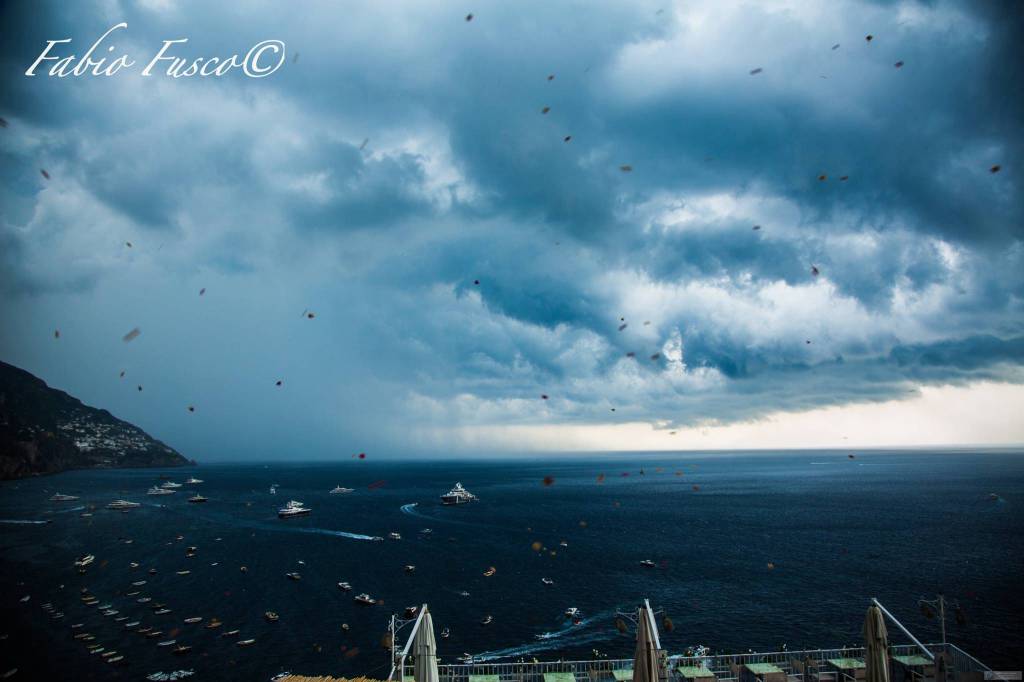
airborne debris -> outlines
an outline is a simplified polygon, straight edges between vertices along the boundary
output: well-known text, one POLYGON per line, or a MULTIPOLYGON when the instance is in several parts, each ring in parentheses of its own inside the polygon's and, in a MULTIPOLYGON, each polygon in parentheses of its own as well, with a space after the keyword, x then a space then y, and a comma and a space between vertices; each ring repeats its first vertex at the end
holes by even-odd
POLYGON ((567 143, 572 139, 572 136, 570 135, 566 135, 568 136, 565 136, 563 141, 567 143))
POLYGON ((753 231, 758 231, 761 229, 761 225, 754 225, 752 228, 753 231))
POLYGON ((282 386, 282 380, 277 380, 275 384, 275 385, 279 387, 282 386))
POLYGON ((553 74, 547 76, 547 81, 552 81, 555 77, 555 75, 553 74))
POLYGON ((129 342, 135 339, 141 334, 141 330, 137 327, 134 328, 122 337, 124 342, 129 342))
POLYGON ((873 39, 873 35, 869 34, 865 36, 865 38, 866 42, 870 43, 873 39))
POLYGON ((811 265, 811 274, 814 276, 818 276, 820 275, 820 271, 815 265, 811 265))
POLYGON ((143 389, 142 385, 138 385, 137 388, 137 389, 140 393, 143 389))
POLYGON ((205 288, 201 288, 199 292, 199 295, 202 296, 204 295, 206 290, 205 288))
POLYGON ((473 281, 474 285, 479 285, 480 283, 481 282, 477 279, 473 281))
POLYGON ((546 394, 541 394, 541 399, 546 400, 548 400, 549 396, 546 394))
POLYGON ((187 408, 190 413, 194 413, 195 411, 195 407, 191 405, 189 405, 188 408, 187 408))
POLYGON ((369 141, 369 138, 365 138, 359 147, 360 151, 364 150, 367 145, 369 141))
POLYGON ((631 165, 625 164, 627 165, 624 165, 620 166, 620 171, 625 172, 631 172, 633 169, 631 165))
POLYGON ((120 373, 120 378, 123 378, 125 375, 126 373, 123 369, 120 373))
POLYGON ((542 114, 546 114, 549 113, 550 109, 550 107, 548 106, 544 106, 541 111, 542 114))
POLYGON ((755 75, 759 74, 763 72, 763 69, 760 67, 754 69, 749 72, 750 75, 755 75))
POLYGON ((901 60, 895 62, 894 67, 898 69, 901 68, 904 64, 905 63, 901 60))
POLYGON ((471 13, 470 13, 466 15, 465 20, 467 22, 471 22, 474 17, 475 16, 471 13))
POLYGON ((43 177, 48 180, 50 179, 50 174, 44 169, 40 169, 40 171, 43 177))
POLYGON ((997 173, 1001 170, 1001 166, 999 164, 995 164, 997 165, 993 165, 990 169, 990 173, 997 173))
POLYGON ((622 331, 628 327, 628 323, 623 323, 618 327, 618 331, 622 331))
POLYGON ((820 181, 826 181, 827 179, 827 175, 825 174, 820 174, 817 179, 820 181))
POLYGON ((59 339, 60 337, 60 333, 59 329, 58 329, 54 331, 54 335, 55 339, 59 339))
POLYGON ((128 248, 132 248, 132 244, 130 241, 126 241, 125 243, 128 248))

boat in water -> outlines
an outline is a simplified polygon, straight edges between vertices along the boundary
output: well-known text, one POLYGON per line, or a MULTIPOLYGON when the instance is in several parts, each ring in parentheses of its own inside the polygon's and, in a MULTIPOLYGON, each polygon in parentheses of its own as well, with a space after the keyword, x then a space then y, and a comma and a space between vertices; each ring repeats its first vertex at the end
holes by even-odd
POLYGON ((285 574, 288 578, 294 581, 300 581, 301 579, 301 574, 300 574, 296 572, 290 572, 285 574))
POLYGON ((376 600, 372 598, 366 593, 362 593, 353 598, 355 602, 365 605, 376 605, 376 600))
POLYGON ((238 647, 243 647, 250 646, 255 643, 255 639, 243 639, 245 640, 240 640, 236 643, 238 647))
POLYGON ((450 634, 450 629, 446 627, 441 630, 440 635, 441 638, 445 639, 449 638, 450 634))
POLYGON ((403 570, 407 573, 411 573, 415 572, 416 568, 415 565, 406 565, 403 570))
POLYGON ((388 538, 394 540, 401 540, 401 536, 400 533, 396 532, 391 532, 388 534, 388 538))
POLYGON ((182 484, 170 481, 165 481, 160 487, 167 489, 174 489, 182 487, 182 484))
POLYGON ((62 494, 58 492, 49 498, 50 500, 55 502, 74 501, 80 498, 77 496, 62 494))
POLYGON ((419 607, 414 605, 415 606, 408 606, 404 611, 404 616, 407 618, 411 618, 415 616, 417 612, 419 607))
POLYGON ((329 494, 340 494, 351 493, 355 489, 342 487, 339 485, 333 489, 329 491, 329 494))
POLYGON ((554 580, 546 577, 542 577, 541 582, 545 585, 549 586, 554 585, 554 580))
POLYGON ((279 518, 289 518, 298 516, 311 514, 311 509, 304 507, 302 502, 291 500, 282 508, 278 510, 278 514, 279 518))
POLYGON ((196 484, 200 484, 204 482, 203 480, 192 477, 191 477, 185 481, 185 484, 195 485, 196 484))
POLYGON ((481 625, 484 626, 488 625, 493 622, 493 617, 489 614, 483 618, 480 622, 481 625))
POLYGON ((107 509, 118 510, 127 510, 136 508, 141 506, 140 503, 119 499, 113 501, 107 505, 107 509))
POLYGON ((271 611, 267 611, 264 615, 265 619, 269 622, 277 622, 279 619, 279 615, 275 612, 271 611))
POLYGON ((197 494, 188 499, 188 503, 204 503, 209 499, 201 495, 197 494))
POLYGON ((275 495, 277 494, 276 485, 271 485, 269 489, 269 494, 275 495))
POLYGON ((83 568, 91 564, 95 561, 95 556, 91 554, 88 554, 81 557, 74 562, 74 565, 79 568, 83 568))
POLYGON ((649 567, 654 567, 656 566, 654 562, 650 559, 646 559, 639 562, 641 566, 651 568, 649 567))
POLYGON ((338 588, 342 590, 343 591, 349 591, 353 588, 352 587, 348 582, 342 581, 337 583, 338 588))
POLYGON ((443 505, 458 505, 478 501, 477 497, 468 491, 462 486, 461 482, 457 482, 453 488, 447 493, 441 496, 441 501, 443 505))
POLYGON ((147 495, 167 495, 174 494, 177 492, 174 490, 169 488, 165 488, 157 486, 153 486, 147 491, 147 495))

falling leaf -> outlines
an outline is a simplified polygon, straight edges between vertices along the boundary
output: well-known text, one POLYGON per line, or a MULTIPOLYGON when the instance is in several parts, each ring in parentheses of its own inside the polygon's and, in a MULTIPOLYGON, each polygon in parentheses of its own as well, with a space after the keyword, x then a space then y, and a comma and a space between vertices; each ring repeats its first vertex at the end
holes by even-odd
POLYGON ((544 106, 541 111, 542 114, 546 114, 549 113, 550 109, 550 107, 548 106, 544 106))
POLYGON ((869 34, 865 36, 865 40, 869 43, 873 40, 873 35, 869 34))
POLYGON ((633 170, 632 166, 627 164, 628 165, 624 165, 620 166, 620 171, 625 172, 630 172, 633 170))
POLYGON ((756 75, 762 73, 763 69, 759 67, 754 69, 749 72, 750 75, 756 75))
POLYGON ((565 136, 565 137, 563 141, 567 143, 572 139, 572 136, 570 135, 565 136))
POLYGON ((50 174, 44 169, 40 169, 40 171, 43 177, 48 180, 50 179, 50 174))
POLYGON ((547 486, 551 486, 555 481, 555 479, 551 476, 545 476, 543 480, 543 485, 547 487, 547 486))
POLYGON ((135 339, 141 334, 141 330, 137 327, 134 328, 122 337, 124 342, 129 342, 135 339))
POLYGON ((474 16, 471 12, 469 15, 468 13, 465 19, 466 22, 471 22, 474 17, 474 16))
POLYGON ((905 63, 901 60, 896 62, 895 61, 894 67, 898 69, 902 67, 904 64, 905 63))
POLYGON ((618 327, 618 331, 622 331, 628 327, 628 323, 623 323, 618 327))
POLYGON ((994 165, 989 169, 992 174, 1000 172, 1001 168, 1000 164, 995 164, 997 165, 994 165))

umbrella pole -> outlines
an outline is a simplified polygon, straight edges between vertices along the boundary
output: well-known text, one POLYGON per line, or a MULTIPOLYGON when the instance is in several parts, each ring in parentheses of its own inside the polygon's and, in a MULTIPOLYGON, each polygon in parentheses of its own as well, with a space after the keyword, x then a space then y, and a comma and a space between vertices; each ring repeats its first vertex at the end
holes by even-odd
POLYGON ((930 660, 934 661, 935 657, 933 653, 929 651, 927 647, 923 644, 898 621, 876 598, 872 598, 872 603, 878 607, 889 619, 921 649, 930 660))

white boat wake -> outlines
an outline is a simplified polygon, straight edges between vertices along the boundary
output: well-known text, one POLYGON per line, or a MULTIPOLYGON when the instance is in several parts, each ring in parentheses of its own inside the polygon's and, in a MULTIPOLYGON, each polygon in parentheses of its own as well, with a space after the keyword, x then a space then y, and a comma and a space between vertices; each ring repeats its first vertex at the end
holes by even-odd
POLYGON ((0 519, 0 524, 23 525, 44 525, 50 522, 49 521, 43 520, 30 520, 8 519, 0 519))

